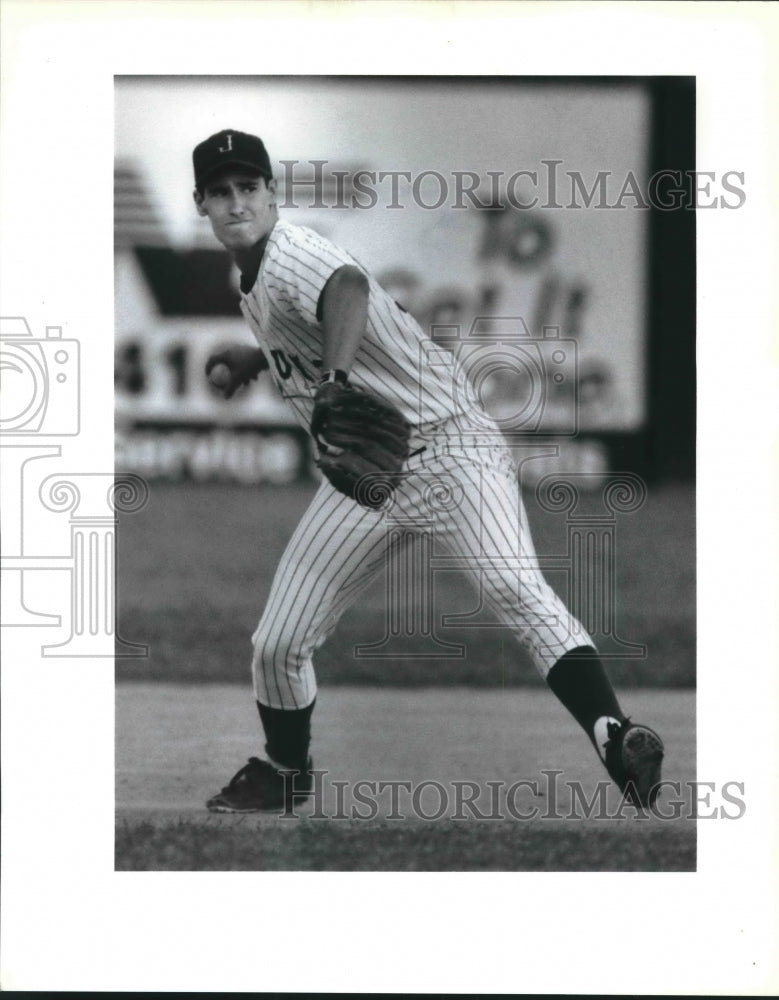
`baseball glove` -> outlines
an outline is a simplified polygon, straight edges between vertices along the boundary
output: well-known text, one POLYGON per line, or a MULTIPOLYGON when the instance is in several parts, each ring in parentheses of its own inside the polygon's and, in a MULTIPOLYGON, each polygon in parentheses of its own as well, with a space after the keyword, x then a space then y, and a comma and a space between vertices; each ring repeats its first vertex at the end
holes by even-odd
POLYGON ((409 454, 410 425, 393 404, 349 385, 332 382, 323 384, 317 390, 311 424, 311 431, 319 450, 318 467, 336 489, 365 507, 379 509, 392 494, 400 478, 403 465, 409 454))

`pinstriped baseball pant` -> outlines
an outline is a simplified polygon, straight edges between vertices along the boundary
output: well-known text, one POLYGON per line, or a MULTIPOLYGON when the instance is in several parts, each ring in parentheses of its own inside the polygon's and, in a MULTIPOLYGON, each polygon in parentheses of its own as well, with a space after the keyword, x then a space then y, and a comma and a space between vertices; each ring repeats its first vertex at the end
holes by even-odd
POLYGON ((264 612, 252 638, 254 649, 252 665, 255 696, 261 703, 280 709, 304 708, 312 702, 317 691, 312 656, 336 626, 342 614, 386 566, 390 546, 399 543, 391 528, 401 522, 432 534, 436 550, 447 552, 473 580, 500 623, 506 625, 529 654, 543 678, 566 651, 594 642, 549 586, 539 569, 511 455, 505 448, 466 448, 447 439, 430 445, 421 456, 409 460, 408 473, 387 509, 376 511, 362 507, 323 481, 289 542, 278 567, 264 612))

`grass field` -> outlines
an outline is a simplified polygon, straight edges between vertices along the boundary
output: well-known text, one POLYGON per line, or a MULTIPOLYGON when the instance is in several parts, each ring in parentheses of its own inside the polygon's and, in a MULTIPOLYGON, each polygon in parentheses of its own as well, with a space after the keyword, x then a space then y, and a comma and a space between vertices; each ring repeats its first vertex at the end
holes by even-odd
MULTIPOLYGON (((147 508, 120 521, 118 535, 119 636, 149 645, 148 658, 117 660, 117 799, 116 866, 120 870, 693 871, 696 863, 695 823, 688 818, 671 821, 624 816, 573 821, 460 820, 448 814, 432 823, 413 815, 397 823, 381 812, 369 821, 313 817, 310 808, 292 823, 276 817, 214 817, 202 805, 259 746, 259 727, 249 685, 250 636, 265 601, 279 555, 311 496, 311 487, 256 489, 226 485, 153 484, 147 508)), ((464 646, 463 658, 422 659, 408 654, 385 660, 354 656, 354 645, 379 641, 385 633, 384 580, 377 580, 346 615, 316 658, 319 691, 313 751, 316 765, 327 769, 329 779, 473 781, 481 788, 496 780, 507 784, 557 767, 589 795, 605 774, 587 742, 503 629, 442 626, 441 615, 471 611, 476 602, 467 581, 449 572, 436 579, 434 606, 439 638, 464 646)), ((616 530, 617 632, 622 639, 647 645, 646 658, 607 661, 628 712, 660 727, 668 747, 666 777, 686 781, 695 777, 694 495, 689 487, 671 487, 652 492, 639 512, 621 517, 616 530)), ((565 553, 565 518, 540 512, 529 497, 527 503, 539 555, 565 553)))
MULTIPOLYGON (((293 816, 256 814, 241 816, 208 814, 203 804, 251 754, 260 752, 258 719, 249 692, 236 685, 187 685, 164 683, 119 684, 116 714, 117 869, 218 870, 332 870, 538 871, 695 870, 695 826, 687 793, 682 809, 674 810, 671 791, 661 793, 662 816, 638 816, 632 807, 620 808, 620 799, 584 736, 546 689, 396 688, 336 686, 320 689, 311 744, 315 767, 321 772, 314 801, 297 806, 293 816), (476 791, 474 811, 464 805, 456 790, 469 782, 476 791), (574 789, 597 807, 590 812, 574 789), (518 780, 531 783, 510 791, 518 780), (394 782, 397 798, 386 786, 394 782)), ((684 789, 695 776, 695 711, 692 691, 651 689, 620 692, 626 709, 662 728, 667 750, 665 777, 684 789)))
POLYGON ((228 871, 246 870, 345 871, 543 871, 550 872, 639 871, 695 871, 695 830, 692 824, 671 829, 634 825, 629 832, 620 827, 604 828, 593 825, 551 830, 527 829, 510 824, 494 825, 400 826, 359 824, 327 826, 316 820, 302 820, 291 827, 277 826, 268 830, 249 820, 231 827, 184 819, 161 826, 145 820, 139 824, 122 823, 117 830, 117 870, 228 871))
MULTIPOLYGON (((196 682, 247 681, 251 636, 265 601, 276 564, 311 495, 311 487, 265 487, 261 489, 229 485, 152 484, 149 504, 142 512, 121 518, 118 535, 118 592, 119 633, 124 639, 149 645, 149 658, 117 661, 120 680, 178 680, 196 682)), ((695 541, 694 498, 691 486, 676 486, 650 491, 645 505, 634 514, 618 516, 616 541, 617 631, 622 639, 647 646, 646 658, 608 660, 613 682, 626 686, 690 687, 695 681, 695 541)), ((379 642, 386 632, 384 579, 378 579, 345 615, 316 658, 319 684, 386 684, 408 686, 451 684, 506 686, 540 683, 535 671, 503 629, 437 625, 437 633, 443 641, 465 646, 465 656, 425 660, 399 656, 393 659, 354 657, 354 645, 379 642)), ((565 517, 541 512, 530 495, 526 500, 538 555, 558 555, 566 551, 565 517)), ((458 573, 437 575, 434 602, 436 616, 470 611, 476 603, 470 586, 458 573)), ((563 580, 549 572, 548 581, 566 597, 563 580)), ((617 648, 605 641, 600 651, 608 654, 617 648)))

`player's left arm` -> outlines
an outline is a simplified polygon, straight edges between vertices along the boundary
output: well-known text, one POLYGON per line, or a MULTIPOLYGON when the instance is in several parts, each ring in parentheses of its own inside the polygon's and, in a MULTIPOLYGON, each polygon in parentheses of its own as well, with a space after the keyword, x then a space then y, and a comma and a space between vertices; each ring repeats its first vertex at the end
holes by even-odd
POLYGON ((353 265, 344 265, 333 272, 323 288, 319 305, 323 332, 323 348, 322 371, 340 370, 348 374, 367 328, 369 293, 369 283, 364 273, 353 265))

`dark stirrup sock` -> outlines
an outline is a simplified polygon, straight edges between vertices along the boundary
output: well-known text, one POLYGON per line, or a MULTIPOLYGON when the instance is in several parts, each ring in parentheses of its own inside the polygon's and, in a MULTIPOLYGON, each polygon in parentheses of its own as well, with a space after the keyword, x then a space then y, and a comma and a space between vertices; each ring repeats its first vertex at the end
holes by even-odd
POLYGON ((555 663, 547 676, 547 683, 556 696, 580 724, 600 753, 594 729, 596 721, 604 717, 611 717, 621 721, 625 718, 599 656, 593 647, 585 646, 569 651, 555 663))
POLYGON ((315 704, 316 699, 310 706, 302 709, 281 710, 266 706, 256 701, 266 738, 265 751, 272 761, 285 767, 305 769, 308 763, 311 729, 311 717, 315 704))

